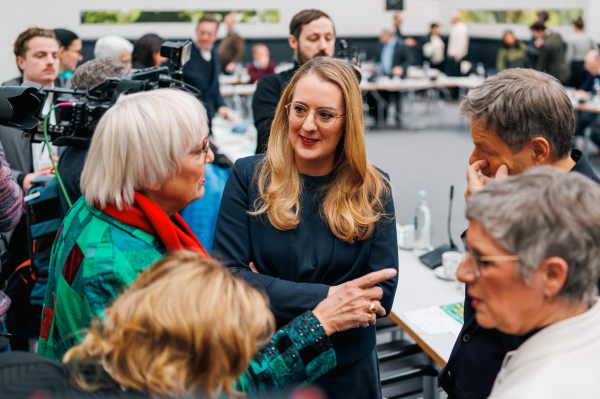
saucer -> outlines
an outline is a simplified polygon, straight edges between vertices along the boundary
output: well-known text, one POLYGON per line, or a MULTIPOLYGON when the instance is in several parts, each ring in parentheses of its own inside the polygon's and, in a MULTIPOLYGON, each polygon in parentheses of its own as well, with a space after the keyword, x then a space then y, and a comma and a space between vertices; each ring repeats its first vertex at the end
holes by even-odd
POLYGON ((446 276, 443 266, 440 266, 433 270, 436 277, 446 281, 454 281, 456 280, 454 276, 446 276))

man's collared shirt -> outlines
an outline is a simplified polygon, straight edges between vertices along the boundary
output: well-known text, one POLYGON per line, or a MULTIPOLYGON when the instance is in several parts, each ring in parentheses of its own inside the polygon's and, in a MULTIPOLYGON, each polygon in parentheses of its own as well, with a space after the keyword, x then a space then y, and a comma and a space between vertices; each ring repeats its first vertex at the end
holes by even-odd
POLYGON ((396 45, 398 41, 398 37, 394 36, 387 43, 383 45, 381 56, 381 63, 383 71, 385 75, 391 75, 392 73, 394 52, 396 45))
POLYGON ((205 61, 210 62, 212 59, 212 48, 208 50, 203 49, 199 44, 196 37, 192 37, 192 40, 197 49, 199 50, 201 55, 205 61))

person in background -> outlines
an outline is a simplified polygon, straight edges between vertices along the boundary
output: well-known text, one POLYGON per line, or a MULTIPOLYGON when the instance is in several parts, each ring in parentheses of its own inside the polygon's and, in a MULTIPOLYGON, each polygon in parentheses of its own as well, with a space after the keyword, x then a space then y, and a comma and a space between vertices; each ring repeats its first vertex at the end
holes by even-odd
POLYGON ((580 16, 574 23, 574 32, 568 40, 566 59, 571 68, 571 78, 569 86, 577 88, 581 86, 586 77, 586 71, 584 65, 584 60, 587 53, 591 50, 597 50, 598 48, 590 36, 584 32, 584 20, 580 16))
POLYGON ((358 280, 346 294, 325 300, 313 310, 305 312, 273 335, 275 322, 265 295, 249 285, 216 262, 189 251, 178 251, 167 255, 142 272, 129 287, 115 300, 105 318, 97 318, 81 341, 73 344, 59 363, 29 353, 17 352, 0 356, 0 374, 11 378, 0 378, 0 391, 3 399, 15 399, 39 397, 68 398, 219 398, 245 397, 258 398, 309 383, 334 367, 336 360, 329 336, 339 331, 351 328, 367 318, 364 309, 379 290, 363 288, 392 275, 393 270, 385 270, 358 280))
POLYGON ((59 50, 60 67, 59 68, 59 77, 66 79, 70 79, 73 75, 78 63, 83 60, 82 51, 82 41, 74 32, 64 29, 54 29, 54 32, 60 45, 59 50))
MULTIPOLYGON (((25 82, 33 82, 48 87, 69 87, 70 82, 58 76, 60 62, 59 55, 59 44, 53 30, 34 27, 21 32, 14 43, 14 53, 21 76, 3 83, 3 86, 19 86, 25 82)), ((31 142, 22 138, 23 131, 15 128, 0 126, 0 142, 4 149, 7 162, 10 166, 11 174, 26 196, 33 185, 32 180, 41 175, 53 176, 53 168, 48 149, 44 144, 31 142)), ((30 304, 29 293, 20 292, 17 296, 13 295, 13 303, 8 312, 6 326, 10 334, 11 350, 28 350, 30 337, 38 334, 36 330, 39 326, 40 309, 30 304)), ((3 265, 4 271, 10 275, 22 264, 30 260, 30 252, 28 236, 29 232, 25 215, 24 214, 10 236, 9 246, 10 260, 3 265)), ((56 104, 57 95, 49 94, 41 109, 43 115, 47 115, 52 105, 56 104)), ((51 144, 50 151, 56 163, 60 149, 51 144)), ((55 113, 51 112, 49 120, 51 124, 56 122, 55 113)))
POLYGON ((165 40, 155 34, 146 34, 134 42, 132 57, 132 67, 136 69, 141 69, 159 66, 168 60, 160 55, 160 49, 165 40))
MULTIPOLYGON (((506 70, 495 76, 487 78, 482 85, 470 91, 462 102, 460 108, 461 114, 471 118, 471 136, 475 147, 469 159, 470 166, 467 171, 467 184, 466 199, 478 192, 494 178, 498 180, 509 175, 518 175, 530 168, 547 164, 565 173, 580 174, 600 185, 600 180, 582 151, 572 149, 573 134, 575 123, 572 103, 560 82, 548 74, 529 69, 514 68, 506 70)), ((466 292, 464 308, 464 325, 457 339, 447 364, 440 372, 437 379, 450 398, 483 399, 488 397, 506 354, 518 348, 523 341, 522 337, 481 326, 477 322, 470 292, 466 292)))
POLYGON ((117 59, 130 68, 132 67, 132 58, 133 44, 125 38, 117 36, 104 36, 96 41, 94 49, 94 57, 99 58, 109 56, 117 59))
POLYGON ((461 20, 461 15, 459 11, 451 13, 452 28, 449 35, 447 52, 446 67, 446 76, 462 76, 460 65, 462 60, 467 56, 469 48, 469 35, 467 26, 461 20))
POLYGON ((270 60, 270 53, 268 48, 265 44, 261 43, 256 43, 252 48, 253 62, 246 65, 246 68, 250 76, 250 83, 255 83, 261 78, 267 75, 270 75, 275 73, 276 64, 270 60))
POLYGON ((545 25, 539 22, 537 22, 531 26, 532 35, 536 38, 534 45, 538 51, 537 59, 534 68, 539 71, 548 73, 558 79, 564 85, 568 84, 571 73, 570 68, 565 59, 565 44, 560 34, 547 29, 545 25))
POLYGON ((500 47, 498 51, 496 62, 496 68, 498 73, 510 68, 522 67, 527 54, 527 45, 524 43, 516 39, 513 32, 509 30, 504 32, 503 39, 500 43, 500 47))
POLYGON ((426 60, 430 63, 430 67, 438 69, 442 72, 445 58, 445 44, 439 34, 440 30, 440 25, 437 23, 432 23, 430 28, 429 41, 423 45, 423 55, 426 60))
MULTIPOLYGON (((381 48, 379 61, 384 75, 390 77, 401 77, 406 76, 406 72, 411 63, 411 51, 399 38, 390 31, 385 30, 379 35, 379 40, 381 48)), ((366 101, 369 108, 369 113, 378 123, 379 113, 378 104, 382 102, 383 110, 383 119, 385 122, 387 115, 390 102, 393 99, 399 102, 401 97, 397 93, 385 90, 380 90, 373 92, 369 91, 366 95, 366 101)))
POLYGON ((275 112, 281 96, 288 82, 302 64, 316 57, 333 57, 335 53, 335 27, 330 17, 322 11, 313 9, 307 9, 295 14, 290 23, 290 34, 287 41, 294 52, 294 67, 280 73, 266 76, 259 81, 252 102, 252 109, 254 117, 254 123, 257 130, 257 143, 256 154, 266 152, 268 144, 271 125, 275 116, 275 112))
POLYGON ((217 114, 232 121, 235 119, 232 110, 225 106, 225 102, 220 92, 219 77, 221 66, 218 53, 214 45, 217 39, 217 32, 219 23, 213 15, 205 13, 199 21, 195 31, 195 35, 192 39, 194 43, 191 49, 190 60, 184 67, 183 71, 184 75, 184 82, 189 84, 201 91, 201 101, 205 104, 210 128, 212 119, 217 114))
POLYGON ((218 48, 218 52, 220 59, 222 69, 224 73, 229 74, 233 73, 236 67, 244 58, 245 46, 245 41, 234 28, 236 23, 234 14, 227 14, 223 20, 227 27, 228 32, 225 38, 221 42, 218 48))
MULTIPOLYGON (((77 68, 72 78, 71 82, 73 87, 80 90, 90 89, 103 82, 110 77, 117 77, 131 74, 131 69, 118 60, 112 57, 102 57, 86 62, 77 68)), ((63 151, 57 165, 58 172, 59 172, 71 204, 75 204, 82 195, 80 182, 82 173, 89 148, 89 142, 87 145, 75 146, 67 146, 63 151)), ((68 203, 62 190, 58 190, 59 196, 61 217, 64 218, 69 209, 68 203)))
MULTIPOLYGON (((213 254, 243 278, 266 292, 280 326, 333 295, 350 281, 378 270, 399 267, 394 206, 388 176, 368 162, 365 149, 362 98, 355 69, 343 60, 326 57, 317 57, 305 63, 294 75, 282 95, 271 130, 267 153, 241 159, 235 163, 225 188, 216 227, 213 254)), ((337 367, 315 381, 315 385, 324 389, 329 399, 381 398, 381 388, 373 324, 377 317, 373 314, 359 328, 331 337, 337 360, 337 367)), ((390 311, 397 284, 396 278, 380 283, 383 295, 376 307, 383 310, 380 315, 390 311)))
POLYGON ((519 337, 523 342, 518 349, 507 353, 492 389, 489 399, 538 399, 589 398, 596 397, 598 392, 597 376, 600 369, 597 362, 600 355, 600 308, 596 283, 600 275, 600 190, 596 183, 579 174, 568 174, 549 166, 530 168, 523 174, 492 182, 467 200, 466 216, 470 221, 466 236, 467 257, 456 272, 458 280, 465 283, 474 308, 477 323, 482 327, 519 337))
MULTIPOLYGON (((600 52, 595 49, 589 51, 584 58, 585 78, 583 82, 577 91, 576 95, 583 100, 588 101, 592 100, 595 89, 595 83, 600 83, 600 52)), ((592 142, 599 148, 599 152, 595 155, 600 157, 600 134, 598 131, 600 127, 598 123, 598 114, 592 112, 588 112, 576 110, 575 113, 576 119, 575 132, 575 136, 584 137, 585 129, 591 126, 593 127, 589 137, 592 142)))
POLYGON ((401 33, 401 25, 403 21, 403 13, 397 13, 394 17, 394 33, 398 38, 401 41, 408 47, 408 51, 410 54, 410 58, 414 61, 414 65, 420 65, 421 56, 419 53, 421 49, 418 42, 415 38, 411 37, 407 37, 401 33))

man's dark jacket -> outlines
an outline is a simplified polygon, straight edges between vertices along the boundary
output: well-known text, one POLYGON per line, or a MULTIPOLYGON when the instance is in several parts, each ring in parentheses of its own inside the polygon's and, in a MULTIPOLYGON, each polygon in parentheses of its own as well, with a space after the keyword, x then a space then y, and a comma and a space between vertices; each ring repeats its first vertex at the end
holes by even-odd
POLYGON ((213 118, 219 107, 226 105, 220 93, 219 78, 221 67, 218 53, 215 47, 211 50, 211 61, 205 61, 196 45, 192 45, 190 59, 184 67, 183 72, 184 76, 183 81, 195 87, 201 91, 201 100, 206 107, 209 121, 213 118))
MULTIPOLYGON (((406 73, 409 66, 413 64, 413 60, 412 49, 405 44, 402 39, 398 39, 395 46, 392 60, 392 68, 398 66, 402 67, 403 71, 402 77, 406 76, 406 73)), ((381 57, 383 46, 380 44, 378 53, 379 55, 379 62, 381 62, 381 57)))
POLYGON ((538 54, 537 61, 535 65, 536 70, 548 73, 556 78, 564 84, 568 83, 571 73, 570 67, 567 63, 565 57, 565 44, 559 33, 551 33, 544 38, 544 43, 538 50, 538 54))
MULTIPOLYGON (((517 349, 524 340, 521 336, 505 334, 495 329, 484 329, 477 324, 471 298, 465 295, 464 318, 465 322, 456 342, 447 365, 441 370, 438 376, 439 385, 448 393, 450 399, 483 399, 488 398, 506 353, 517 349)), ((571 157, 576 161, 576 165, 572 168, 571 172, 578 172, 600 184, 600 179, 595 173, 585 156, 578 150, 572 150, 571 157)))
POLYGON ((295 72, 299 69, 300 65, 295 63, 293 68, 279 73, 265 76, 261 78, 258 82, 252 103, 252 107, 254 118, 254 123, 257 130, 257 145, 256 154, 264 153, 267 147, 271 125, 273 121, 278 103, 285 88, 295 72))
POLYGON ((596 79, 600 79, 600 75, 593 76, 589 71, 586 71, 585 78, 579 89, 588 92, 592 92, 595 80, 596 79))

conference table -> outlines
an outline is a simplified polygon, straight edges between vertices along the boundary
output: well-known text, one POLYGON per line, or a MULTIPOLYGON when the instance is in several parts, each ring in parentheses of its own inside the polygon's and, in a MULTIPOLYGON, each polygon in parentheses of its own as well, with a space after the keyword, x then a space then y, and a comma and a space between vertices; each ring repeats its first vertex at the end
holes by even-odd
POLYGON ((454 304, 464 301, 464 292, 462 286, 455 281, 447 281, 436 277, 434 271, 420 262, 413 252, 399 249, 399 261, 398 284, 392 310, 389 316, 407 334, 441 367, 445 366, 449 358, 457 336, 450 332, 429 334, 422 330, 410 317, 410 312, 446 305, 454 304))
MULTIPOLYGON (((405 79, 387 78, 379 79, 375 82, 369 82, 365 81, 361 82, 360 87, 362 91, 380 91, 384 90, 391 91, 414 91, 431 89, 454 88, 472 89, 480 85, 483 80, 479 77, 471 76, 469 77, 440 77, 436 80, 424 79, 405 79)), ((256 89, 256 84, 221 84, 220 89, 221 95, 227 97, 239 95, 240 96, 248 96, 253 95, 256 89)))

